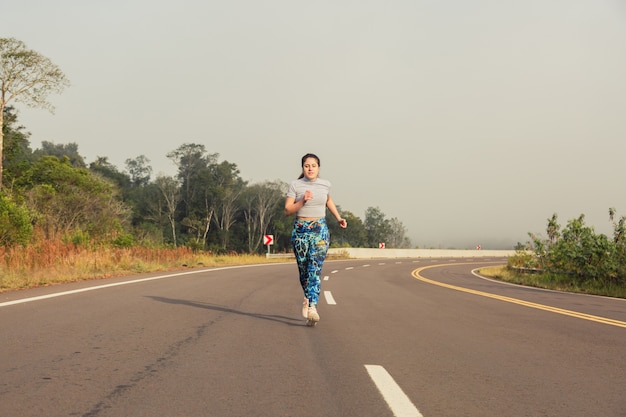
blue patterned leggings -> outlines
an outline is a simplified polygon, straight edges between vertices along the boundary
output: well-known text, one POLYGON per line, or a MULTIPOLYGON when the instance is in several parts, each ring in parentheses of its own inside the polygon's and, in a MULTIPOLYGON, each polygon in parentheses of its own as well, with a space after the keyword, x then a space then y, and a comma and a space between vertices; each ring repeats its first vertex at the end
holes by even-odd
POLYGON ((305 296, 309 301, 309 305, 317 305, 320 291, 320 277, 322 268, 329 246, 329 231, 324 218, 318 220, 310 221, 296 219, 292 233, 291 240, 299 272, 299 278, 305 296))

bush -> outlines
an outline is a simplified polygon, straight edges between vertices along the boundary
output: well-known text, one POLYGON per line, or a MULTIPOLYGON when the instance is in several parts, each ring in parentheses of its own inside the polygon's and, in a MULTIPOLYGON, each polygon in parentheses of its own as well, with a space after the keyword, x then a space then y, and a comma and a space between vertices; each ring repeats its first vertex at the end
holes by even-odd
POLYGON ((125 234, 116 238, 113 242, 114 246, 122 248, 127 248, 131 247, 135 245, 135 240, 133 235, 131 234, 125 234))
POLYGON ((29 242, 33 232, 33 226, 31 220, 31 214, 27 208, 17 204, 8 197, 4 195, 0 194, 0 245, 5 246, 13 246, 17 244, 25 245, 29 242))
MULTIPOLYGON (((527 252, 520 251, 509 260, 509 267, 538 268, 549 274, 566 277, 574 284, 594 282, 613 285, 626 286, 626 266, 623 262, 626 254, 626 240, 624 232, 624 226, 626 218, 622 217, 614 226, 614 236, 612 240, 603 234, 596 234, 593 228, 585 225, 583 214, 576 219, 572 219, 562 231, 555 213, 548 221, 547 233, 548 239, 542 239, 533 234, 529 234, 533 241, 529 245, 533 257, 527 252)), ((609 209, 610 216, 613 221, 614 209, 609 209)))

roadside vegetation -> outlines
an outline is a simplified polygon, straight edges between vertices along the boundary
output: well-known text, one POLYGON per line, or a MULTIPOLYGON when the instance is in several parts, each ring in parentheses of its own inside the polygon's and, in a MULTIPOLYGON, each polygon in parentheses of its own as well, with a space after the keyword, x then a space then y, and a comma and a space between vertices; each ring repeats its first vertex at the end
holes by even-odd
POLYGON ((191 268, 243 265, 277 262, 285 262, 285 259, 267 259, 266 256, 255 254, 237 254, 217 255, 202 251, 194 251, 188 247, 152 248, 136 246, 124 248, 107 245, 95 245, 89 246, 57 241, 44 241, 24 247, 0 247, 0 293, 10 291, 87 280, 102 279, 130 274, 181 270, 191 268))
POLYGON ((531 240, 525 245, 519 245, 515 255, 510 257, 506 266, 500 267, 482 268, 479 274, 514 283, 549 289, 615 297, 626 298, 626 217, 615 219, 616 212, 615 208, 609 208, 609 219, 613 224, 613 237, 595 233, 593 228, 585 224, 583 215, 569 221, 563 230, 558 222, 557 213, 548 219, 545 238, 529 232, 531 240))
MULTIPOLYGON (((288 183, 276 180, 251 184, 243 180, 235 163, 220 160, 218 153, 209 153, 203 143, 183 143, 165 155, 173 162, 176 174, 153 177, 149 159, 142 155, 126 158, 123 170, 112 164, 106 156, 99 156, 92 162, 86 162, 75 142, 64 144, 42 141, 40 148, 33 150, 29 141, 30 133, 18 122, 18 112, 13 103, 54 111, 48 95, 61 93, 71 84, 58 66, 17 39, 0 37, 0 213, 0 291, 139 272, 148 272, 188 267, 273 262, 265 257, 264 235, 273 235, 272 253, 290 253, 290 240, 293 218, 284 216, 284 198, 288 183)), ((411 246, 406 229, 398 218, 389 218, 377 207, 367 207, 364 220, 338 206, 351 227, 341 230, 335 221, 328 221, 334 247, 377 247, 380 241, 390 248, 407 248, 411 246)), ((300 173, 299 161, 294 161, 294 179, 300 173)), ((214 138, 204 138, 203 142, 210 143, 214 138)))
MULTIPOLYGON (((126 159, 124 170, 112 164, 105 155, 89 163, 81 156, 76 143, 59 144, 43 141, 39 149, 32 150, 27 129, 19 124, 17 111, 12 102, 53 111, 47 95, 62 92, 70 83, 58 66, 14 38, 0 38, 0 248, 0 292, 77 280, 104 278, 116 275, 194 267, 273 262, 265 257, 264 235, 273 235, 272 253, 289 253, 292 218, 284 217, 283 210, 287 183, 279 180, 251 184, 243 180, 235 163, 220 160, 218 153, 209 153, 203 143, 184 143, 166 154, 176 168, 176 174, 153 177, 149 159, 142 155, 126 159)), ((548 221, 547 238, 532 235, 528 245, 519 245, 517 254, 510 258, 506 268, 495 271, 484 269, 482 273, 527 285, 624 297, 626 290, 626 221, 624 217, 615 222, 613 239, 597 234, 584 224, 584 216, 571 220, 562 232, 555 215, 548 221)), ((337 207, 351 226, 343 230, 330 218, 328 223, 334 247, 377 247, 381 241, 389 248, 411 248, 407 230, 398 218, 389 218, 377 207, 367 207, 363 220, 351 212, 337 207)), ((300 166, 294 165, 294 178, 299 174, 300 166)), ((609 212, 612 222, 615 210, 609 212)))

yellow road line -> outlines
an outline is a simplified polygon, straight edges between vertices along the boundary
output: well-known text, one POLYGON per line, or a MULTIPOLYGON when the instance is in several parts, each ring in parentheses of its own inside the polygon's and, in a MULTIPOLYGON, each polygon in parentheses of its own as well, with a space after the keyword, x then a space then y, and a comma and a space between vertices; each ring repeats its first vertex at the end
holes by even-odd
POLYGON ((435 285, 459 291, 499 300, 529 307, 564 315, 605 324, 619 327, 626 328, 626 322, 617 320, 588 314, 535 303, 513 298, 485 292, 479 291, 444 283, 438 282, 421 276, 420 272, 426 269, 437 267, 453 265, 456 266, 465 264, 453 263, 455 264, 441 264, 422 267, 412 271, 412 276, 417 279, 424 282, 435 285))

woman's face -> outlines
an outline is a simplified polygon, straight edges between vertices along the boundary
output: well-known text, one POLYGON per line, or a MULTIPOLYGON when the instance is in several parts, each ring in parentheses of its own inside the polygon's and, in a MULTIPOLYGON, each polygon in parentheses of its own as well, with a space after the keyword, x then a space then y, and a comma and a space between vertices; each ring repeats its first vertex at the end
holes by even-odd
POLYGON ((314 158, 307 158, 304 163, 302 167, 304 176, 309 180, 313 180, 317 179, 319 172, 319 166, 317 160, 314 158))

